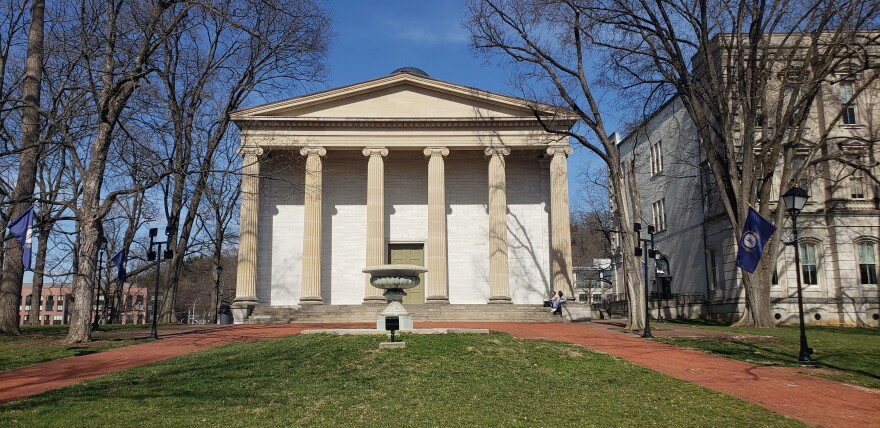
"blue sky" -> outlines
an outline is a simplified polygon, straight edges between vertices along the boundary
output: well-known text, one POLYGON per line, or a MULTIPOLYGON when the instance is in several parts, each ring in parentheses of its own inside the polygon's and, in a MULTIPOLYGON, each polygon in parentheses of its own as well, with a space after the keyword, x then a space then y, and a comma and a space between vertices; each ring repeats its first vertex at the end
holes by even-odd
MULTIPOLYGON (((485 60, 469 48, 469 33, 462 25, 466 16, 465 2, 460 0, 415 1, 385 0, 369 1, 337 0, 329 2, 333 19, 333 30, 336 35, 328 61, 328 87, 338 87, 383 76, 398 68, 408 66, 420 68, 434 78, 503 94, 518 95, 509 84, 510 70, 498 65, 496 59, 485 60)), ((579 176, 589 163, 595 171, 600 162, 592 160, 585 149, 574 146, 575 152, 569 157, 570 199, 575 206, 582 201, 583 180, 579 176)))

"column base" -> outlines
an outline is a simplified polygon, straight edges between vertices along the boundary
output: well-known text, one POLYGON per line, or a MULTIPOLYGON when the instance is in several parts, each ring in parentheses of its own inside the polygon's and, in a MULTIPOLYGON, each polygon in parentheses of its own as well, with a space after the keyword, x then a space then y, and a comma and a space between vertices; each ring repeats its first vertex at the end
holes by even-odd
POLYGON ((426 304, 444 305, 448 305, 449 304, 449 300, 447 296, 430 296, 426 298, 426 304))
POLYGON ((250 316, 254 308, 259 305, 259 303, 256 297, 244 297, 240 298, 236 298, 232 304, 231 309, 233 316, 233 324, 243 324, 246 319, 250 316))
POLYGON ((303 305, 323 305, 324 303, 322 297, 304 297, 300 299, 300 304, 303 305))
POLYGON ((488 303, 491 304, 512 304, 512 300, 511 297, 507 296, 490 296, 489 299, 488 303))

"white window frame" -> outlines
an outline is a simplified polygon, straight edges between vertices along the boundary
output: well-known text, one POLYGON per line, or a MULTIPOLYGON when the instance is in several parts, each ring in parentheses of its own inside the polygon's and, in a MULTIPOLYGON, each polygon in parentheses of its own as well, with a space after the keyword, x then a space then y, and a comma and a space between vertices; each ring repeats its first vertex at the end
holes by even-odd
POLYGON ((853 96, 855 93, 855 80, 844 80, 839 83, 839 97, 842 111, 841 116, 841 124, 846 126, 859 125, 855 100, 853 96))
POLYGON ((797 244, 800 246, 799 251, 800 258, 801 280, 802 285, 806 288, 820 285, 821 269, 821 260, 820 253, 821 243, 809 240, 803 240, 797 244), (814 250, 813 257, 815 260, 815 264, 809 264, 805 263, 808 253, 804 250, 810 245, 814 250), (814 282, 807 282, 806 268, 809 266, 815 266, 815 277, 814 282))
POLYGON ((880 270, 880 262, 878 262, 878 242, 871 240, 863 239, 855 242, 855 248, 856 252, 855 257, 857 276, 858 283, 862 285, 869 285, 878 286, 878 270, 880 270), (873 282, 865 282, 865 278, 862 273, 862 265, 873 265, 873 282), (863 260, 861 255, 862 255, 860 248, 863 245, 868 245, 872 246, 873 260, 863 260))
POLYGON ((665 210, 665 198, 661 198, 661 199, 652 203, 652 208, 653 222, 657 232, 666 230, 667 225, 666 221, 665 210))
POLYGON ((651 165, 651 176, 654 176, 662 172, 663 168, 663 159, 662 144, 662 140, 660 140, 650 146, 651 165))

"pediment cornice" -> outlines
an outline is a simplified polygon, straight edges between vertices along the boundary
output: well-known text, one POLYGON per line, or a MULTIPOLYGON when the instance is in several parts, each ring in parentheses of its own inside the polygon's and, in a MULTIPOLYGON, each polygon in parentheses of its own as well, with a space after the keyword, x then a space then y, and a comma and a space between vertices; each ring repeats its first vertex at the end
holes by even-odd
MULTIPOLYGON (((344 103, 347 98, 355 99, 360 96, 396 87, 409 85, 438 95, 462 100, 462 103, 472 102, 495 106, 506 111, 519 112, 512 115, 514 119, 536 121, 535 114, 545 117, 565 117, 573 124, 577 119, 574 113, 568 109, 477 89, 414 74, 400 73, 355 84, 298 97, 243 109, 232 113, 232 118, 239 126, 251 124, 255 122, 285 124, 282 126, 291 126, 303 119, 298 112, 334 103, 344 103)), ((404 118, 357 118, 323 117, 328 120, 337 122, 352 121, 362 126, 375 126, 364 124, 370 120, 374 120, 397 123, 397 125, 384 125, 411 127, 407 122, 426 122, 424 117, 410 119, 404 118)), ((440 118, 443 122, 472 123, 482 121, 499 124, 499 117, 485 117, 451 118, 440 118)), ((315 119, 314 115, 309 120, 315 119)))

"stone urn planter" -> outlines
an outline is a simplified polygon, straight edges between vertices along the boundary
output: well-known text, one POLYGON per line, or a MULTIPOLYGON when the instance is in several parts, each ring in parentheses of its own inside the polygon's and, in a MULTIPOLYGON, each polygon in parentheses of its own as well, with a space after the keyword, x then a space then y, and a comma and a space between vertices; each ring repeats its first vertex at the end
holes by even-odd
POLYGON ((389 304, 377 319, 377 329, 385 331, 385 317, 399 317, 400 330, 409 330, 413 329, 412 319, 402 304, 403 298, 406 294, 405 290, 420 285, 420 274, 427 272, 427 268, 415 265, 391 264, 389 265, 380 265, 364 268, 363 272, 371 275, 370 284, 375 287, 384 290, 383 294, 389 304))

